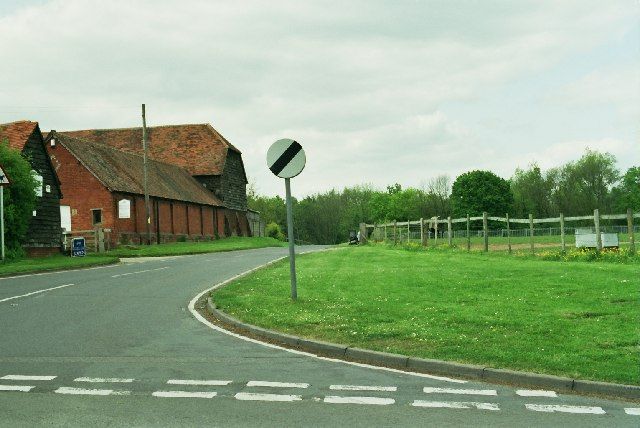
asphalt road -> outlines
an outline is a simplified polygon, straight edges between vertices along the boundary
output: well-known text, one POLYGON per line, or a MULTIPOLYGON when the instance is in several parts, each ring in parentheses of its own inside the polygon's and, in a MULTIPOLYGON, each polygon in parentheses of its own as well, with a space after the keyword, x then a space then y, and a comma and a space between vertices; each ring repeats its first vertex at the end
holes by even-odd
MULTIPOLYGON (((200 292, 224 280, 286 254, 285 247, 160 259, 84 270, 0 279, 0 426, 150 426, 542 426, 640 426, 640 404, 540 391, 534 393, 504 386, 403 373, 319 359, 253 343, 216 331, 197 320, 188 309, 189 301, 200 292)), ((304 294, 304 284, 299 284, 299 293, 304 294)))

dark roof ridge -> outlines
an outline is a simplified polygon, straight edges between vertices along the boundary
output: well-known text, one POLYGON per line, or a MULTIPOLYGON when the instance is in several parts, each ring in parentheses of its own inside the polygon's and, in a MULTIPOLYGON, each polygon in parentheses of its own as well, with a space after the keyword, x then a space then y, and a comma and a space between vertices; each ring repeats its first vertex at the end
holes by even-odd
MULTIPOLYGON (((92 128, 71 130, 61 131, 57 132, 64 133, 78 132, 93 131, 116 131, 133 130, 142 129, 142 126, 136 126, 132 127, 112 128, 92 128)), ((147 126, 148 129, 159 128, 177 127, 192 126, 213 126, 208 123, 187 123, 183 124, 158 125, 154 126, 147 126)))

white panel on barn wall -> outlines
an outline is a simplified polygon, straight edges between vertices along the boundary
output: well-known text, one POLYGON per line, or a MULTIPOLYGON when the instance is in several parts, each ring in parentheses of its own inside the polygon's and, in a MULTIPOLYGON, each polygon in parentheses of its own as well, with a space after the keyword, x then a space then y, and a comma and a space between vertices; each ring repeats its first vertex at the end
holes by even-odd
POLYGON ((71 211, 70 206, 67 206, 61 205, 60 208, 61 228, 65 231, 71 231, 71 211))
POLYGON ((118 203, 118 217, 122 219, 126 219, 130 218, 130 207, 131 203, 130 200, 126 199, 120 199, 118 203))

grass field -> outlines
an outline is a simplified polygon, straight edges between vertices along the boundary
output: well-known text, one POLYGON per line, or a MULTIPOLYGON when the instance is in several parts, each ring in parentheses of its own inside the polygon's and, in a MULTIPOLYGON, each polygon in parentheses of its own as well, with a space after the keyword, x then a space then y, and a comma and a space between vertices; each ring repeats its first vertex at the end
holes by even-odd
POLYGON ((10 260, 0 263, 0 276, 5 276, 30 272, 38 272, 79 268, 117 263, 119 257, 101 255, 90 257, 76 257, 72 258, 67 256, 59 255, 41 258, 10 260))
POLYGON ((190 242, 177 242, 154 245, 136 245, 122 246, 106 253, 106 254, 119 257, 142 257, 165 256, 195 254, 258 248, 286 246, 286 243, 267 237, 232 237, 212 241, 190 242))
POLYGON ((553 262, 531 257, 511 257, 498 252, 488 254, 451 250, 410 251, 379 246, 364 246, 308 255, 298 258, 298 302, 289 300, 288 262, 284 261, 233 283, 214 293, 215 303, 225 311, 249 323, 306 337, 381 351, 587 379, 640 385, 640 265, 637 258, 626 264, 601 262, 553 262))

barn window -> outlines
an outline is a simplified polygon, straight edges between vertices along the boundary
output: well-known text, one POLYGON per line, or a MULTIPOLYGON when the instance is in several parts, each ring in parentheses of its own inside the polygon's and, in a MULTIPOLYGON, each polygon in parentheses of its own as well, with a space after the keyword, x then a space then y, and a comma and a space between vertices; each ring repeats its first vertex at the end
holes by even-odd
POLYGON ((92 221, 93 225, 97 225, 102 223, 102 209, 93 209, 91 210, 92 214, 92 221))
POLYGON ((125 219, 131 218, 130 217, 130 205, 131 203, 129 199, 122 199, 118 201, 118 218, 125 219))
POLYGON ((37 171, 33 170, 32 169, 31 174, 33 178, 36 182, 37 186, 35 190, 36 194, 36 196, 41 197, 43 196, 43 178, 37 171))

